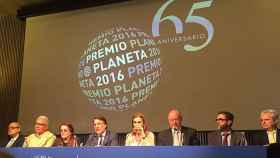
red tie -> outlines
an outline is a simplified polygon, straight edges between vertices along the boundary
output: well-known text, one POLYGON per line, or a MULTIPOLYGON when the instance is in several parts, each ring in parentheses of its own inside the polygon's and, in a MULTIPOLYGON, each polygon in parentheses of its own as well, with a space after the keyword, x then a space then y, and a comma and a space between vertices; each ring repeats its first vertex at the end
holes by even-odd
POLYGON ((225 146, 228 146, 228 139, 229 133, 226 132, 222 135, 224 136, 223 143, 221 143, 225 146))

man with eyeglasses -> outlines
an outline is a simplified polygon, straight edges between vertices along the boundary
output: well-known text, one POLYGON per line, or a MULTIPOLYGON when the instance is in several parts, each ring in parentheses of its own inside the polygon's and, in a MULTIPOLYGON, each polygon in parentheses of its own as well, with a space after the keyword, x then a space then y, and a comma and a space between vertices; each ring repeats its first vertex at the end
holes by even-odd
POLYGON ((94 131, 89 137, 86 142, 85 146, 118 146, 118 141, 116 135, 111 132, 112 131, 107 130, 108 127, 106 118, 102 116, 96 116, 98 117, 94 117, 92 123, 94 131))
POLYGON ((157 139, 157 145, 164 146, 174 146, 193 145, 198 145, 200 144, 199 141, 196 136, 196 130, 189 127, 182 126, 182 122, 183 118, 180 112, 176 109, 173 109, 169 111, 167 120, 168 118, 169 129, 159 132, 157 139))
POLYGON ((271 144, 280 143, 280 129, 278 128, 277 127, 279 120, 279 113, 274 109, 266 109, 260 112, 260 124, 263 129, 263 130, 260 131, 252 134, 252 142, 249 144, 252 145, 266 145, 271 144))
POLYGON ((20 133, 20 124, 17 122, 11 122, 8 126, 8 132, 9 140, 6 145, 5 147, 7 148, 14 147, 22 147, 22 146, 24 142, 24 138, 20 133))
POLYGON ((30 135, 27 137, 26 138, 23 147, 51 147, 53 144, 56 138, 56 136, 48 130, 48 117, 46 116, 40 116, 36 118, 34 129, 35 133, 30 135))
POLYGON ((217 113, 216 122, 218 126, 218 130, 208 133, 208 145, 214 145, 233 146, 242 146, 247 145, 247 142, 244 133, 235 131, 232 130, 232 127, 234 119, 234 115, 231 113, 227 111, 222 111, 217 113))

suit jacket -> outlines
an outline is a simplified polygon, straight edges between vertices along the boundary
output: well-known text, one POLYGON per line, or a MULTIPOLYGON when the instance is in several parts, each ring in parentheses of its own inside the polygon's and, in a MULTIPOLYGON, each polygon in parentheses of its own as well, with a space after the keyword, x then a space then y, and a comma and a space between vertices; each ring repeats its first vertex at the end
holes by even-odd
MULTIPOLYGON (((252 139, 250 143, 250 145, 265 145, 269 144, 269 142, 267 132, 266 130, 261 130, 263 131, 256 132, 251 135, 253 137, 251 137, 252 139)), ((280 143, 280 129, 276 129, 276 143, 280 143)))
MULTIPOLYGON (((247 141, 245 137, 244 133, 241 132, 231 131, 231 135, 230 146, 243 146, 247 145, 247 141)), ((208 136, 208 145, 222 145, 222 139, 221 132, 219 131, 216 131, 208 133, 207 138, 208 136)))
MULTIPOLYGON (((104 138, 103 137, 103 141, 102 146, 118 146, 118 140, 115 134, 111 133, 110 131, 106 131, 106 134, 104 138)), ((98 144, 98 135, 96 133, 92 133, 94 134, 91 134, 87 140, 86 144, 84 145, 87 146, 97 146, 98 144)))
MULTIPOLYGON (((200 144, 199 141, 196 136, 196 130, 191 128, 182 126, 181 128, 181 132, 184 134, 183 145, 198 145, 200 144)), ((172 130, 170 129, 165 130, 160 132, 159 133, 157 137, 157 145, 166 146, 173 145, 173 141, 172 130)))
MULTIPOLYGON (((19 135, 19 136, 16 140, 11 147, 22 147, 23 143, 24 143, 25 139, 23 135, 19 135)), ((5 147, 7 145, 10 140, 10 139, 6 142, 5 147)))

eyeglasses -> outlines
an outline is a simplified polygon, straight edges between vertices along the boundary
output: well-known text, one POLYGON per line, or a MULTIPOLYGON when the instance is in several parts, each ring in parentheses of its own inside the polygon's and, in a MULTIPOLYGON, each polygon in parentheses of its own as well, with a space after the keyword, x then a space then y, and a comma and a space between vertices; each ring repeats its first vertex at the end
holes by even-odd
POLYGON ((18 127, 7 127, 10 129, 16 129, 20 127, 18 127))
POLYGON ((216 121, 227 121, 229 119, 217 118, 216 121))
POLYGON ((133 121, 133 123, 142 123, 142 121, 133 121))
POLYGON ((44 126, 46 126, 46 124, 37 122, 36 121, 35 125, 44 126))

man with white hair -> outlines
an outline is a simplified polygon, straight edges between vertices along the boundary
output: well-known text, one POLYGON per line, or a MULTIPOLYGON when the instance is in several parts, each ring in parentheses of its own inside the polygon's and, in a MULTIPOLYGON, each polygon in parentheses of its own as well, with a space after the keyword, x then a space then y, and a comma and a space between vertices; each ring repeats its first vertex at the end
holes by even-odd
POLYGON ((52 133, 48 131, 48 117, 44 116, 40 116, 36 118, 34 129, 35 133, 30 135, 27 137, 26 138, 23 147, 51 147, 53 144, 56 138, 56 136, 52 133))
POLYGON ((267 109, 260 112, 260 124, 261 126, 264 130, 260 132, 258 132, 253 135, 252 136, 252 144, 250 145, 265 145, 269 144, 280 143, 280 129, 277 128, 277 127, 279 120, 279 114, 276 110, 272 109, 267 109))

